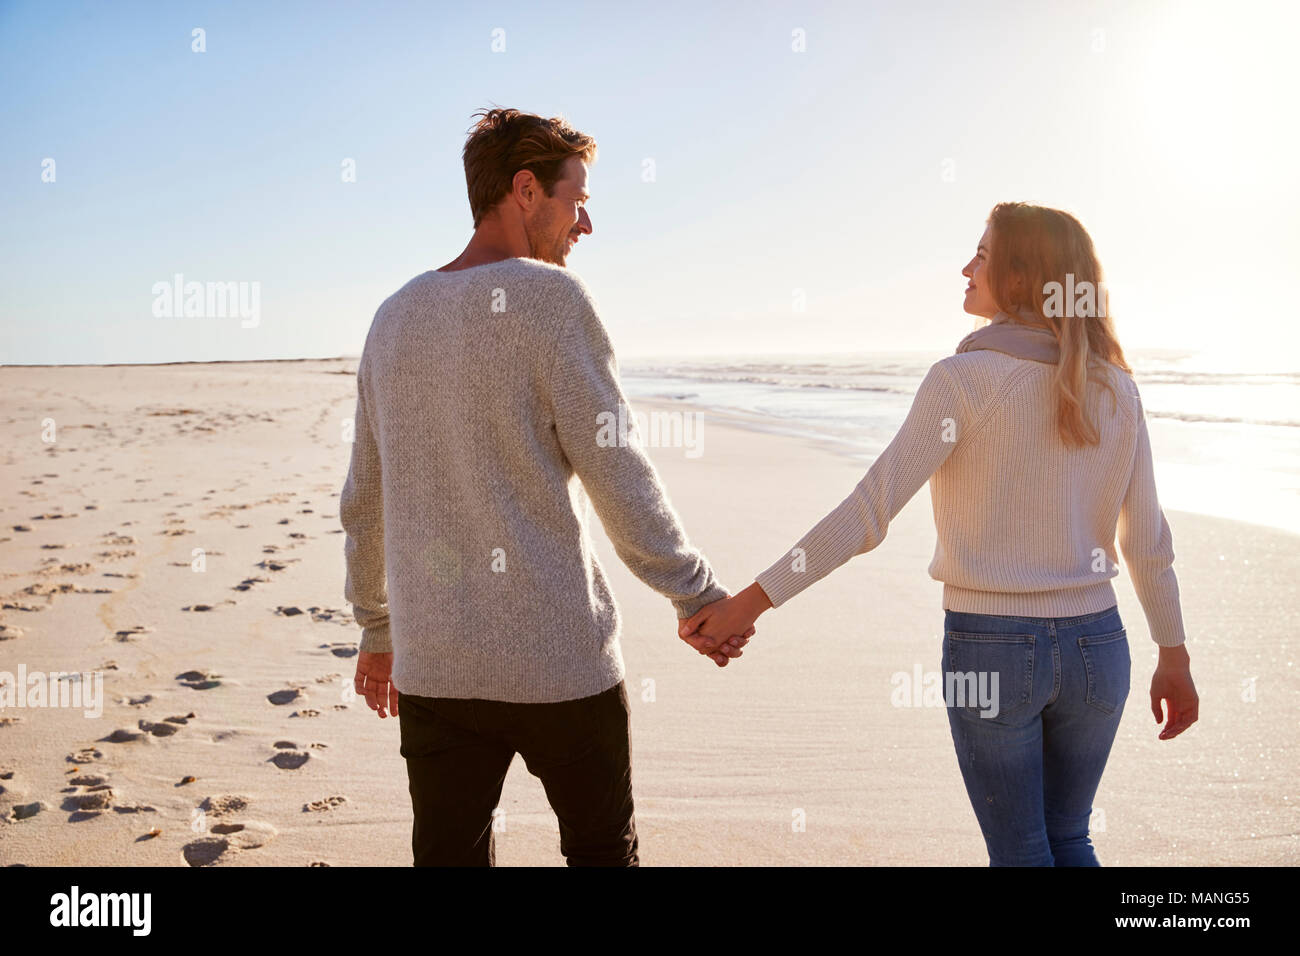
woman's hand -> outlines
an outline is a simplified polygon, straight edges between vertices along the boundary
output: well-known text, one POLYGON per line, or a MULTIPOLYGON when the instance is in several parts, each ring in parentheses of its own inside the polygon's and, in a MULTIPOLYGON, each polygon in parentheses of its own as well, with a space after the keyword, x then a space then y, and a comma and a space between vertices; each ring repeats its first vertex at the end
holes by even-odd
POLYGON ((1173 647, 1160 647, 1157 666, 1152 679, 1150 692, 1151 708, 1157 724, 1166 718, 1162 713, 1161 700, 1167 701, 1168 717, 1166 725, 1159 734, 1159 739, 1167 740, 1177 736, 1198 719, 1199 699, 1191 677, 1189 655, 1184 645, 1173 647))
POLYGON ((746 637, 753 633, 753 623, 762 612, 773 605, 756 582, 736 595, 710 604, 679 624, 679 636, 702 654, 712 654, 721 646, 733 638, 746 637))

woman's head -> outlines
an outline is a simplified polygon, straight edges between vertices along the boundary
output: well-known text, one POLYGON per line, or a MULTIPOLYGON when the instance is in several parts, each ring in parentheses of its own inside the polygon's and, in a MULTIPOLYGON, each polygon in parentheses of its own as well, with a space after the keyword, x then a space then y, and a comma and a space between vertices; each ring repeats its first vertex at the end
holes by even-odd
POLYGON ((1076 218, 1061 210, 1024 203, 998 203, 991 212, 975 255, 961 272, 970 280, 965 295, 965 311, 992 319, 999 311, 1018 321, 1051 329, 1058 341, 1060 354, 1055 381, 1058 431, 1065 442, 1072 445, 1095 444, 1100 436, 1087 411, 1086 388, 1091 381, 1110 387, 1098 359, 1130 372, 1111 322, 1102 270, 1089 235, 1076 218))

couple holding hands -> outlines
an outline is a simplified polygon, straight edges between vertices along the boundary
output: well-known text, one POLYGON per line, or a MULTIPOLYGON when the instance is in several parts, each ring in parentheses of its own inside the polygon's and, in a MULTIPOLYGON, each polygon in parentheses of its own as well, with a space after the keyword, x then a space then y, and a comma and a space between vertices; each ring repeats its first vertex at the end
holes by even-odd
POLYGON ((997 688, 994 708, 950 698, 947 711, 958 762, 992 865, 1096 866, 1088 818, 1129 692, 1130 651, 1111 582, 1122 551, 1159 655, 1149 700, 1162 739, 1172 739, 1197 719, 1197 697, 1186 652, 1170 530, 1159 504, 1141 399, 1104 306, 1058 308, 1060 287, 1105 291, 1091 238, 1075 218, 1059 210, 1013 202, 995 205, 964 275, 964 311, 990 320, 929 369, 898 433, 850 494, 739 593, 729 596, 687 537, 643 448, 597 441, 598 420, 624 403, 611 344, 586 286, 565 266, 569 252, 592 231, 586 183, 596 141, 560 119, 496 108, 480 113, 462 153, 475 232, 456 260, 414 278, 379 307, 357 370, 356 436, 340 506, 347 566, 345 594, 363 631, 354 687, 380 716, 398 716, 414 817, 412 847, 415 865, 492 865, 494 816, 508 767, 517 752, 541 781, 559 822, 562 852, 570 865, 638 865, 618 607, 591 546, 581 485, 621 559, 638 578, 674 602, 681 638, 722 666, 741 656, 759 618, 882 541, 893 516, 929 481, 937 535, 930 575, 944 584, 943 673, 997 688))

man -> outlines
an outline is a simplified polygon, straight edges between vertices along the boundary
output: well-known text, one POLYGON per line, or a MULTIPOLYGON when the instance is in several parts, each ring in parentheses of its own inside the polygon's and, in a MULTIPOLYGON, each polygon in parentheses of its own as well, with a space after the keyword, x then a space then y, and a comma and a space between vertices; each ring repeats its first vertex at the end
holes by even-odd
MULTIPOLYGON (((369 332, 357 374, 358 399, 351 467, 340 501, 347 565, 346 595, 363 630, 354 687, 380 716, 398 715, 414 813, 412 844, 415 865, 494 865, 492 816, 515 752, 541 781, 559 821, 562 851, 570 865, 638 865, 631 787, 629 716, 616 605, 589 537, 584 489, 621 559, 637 577, 672 601, 680 620, 727 594, 700 553, 691 547, 648 458, 636 441, 611 441, 601 425, 624 401, 608 336, 584 284, 563 266, 575 243, 592 232, 586 184, 596 142, 559 119, 494 108, 480 113, 463 151, 474 233, 464 251, 449 264, 412 280, 380 306, 369 332)), ((749 634, 734 636, 710 656, 719 667, 741 654, 749 634)))

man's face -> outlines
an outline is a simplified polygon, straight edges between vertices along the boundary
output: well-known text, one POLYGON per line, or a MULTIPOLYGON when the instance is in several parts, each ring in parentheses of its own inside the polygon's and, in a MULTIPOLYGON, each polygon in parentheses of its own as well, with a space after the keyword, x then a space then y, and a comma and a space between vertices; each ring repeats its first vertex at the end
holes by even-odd
POLYGON ((584 207, 589 198, 587 187, 587 166, 578 156, 565 160, 560 177, 556 182, 549 197, 542 191, 539 203, 525 220, 525 228, 530 248, 531 257, 565 267, 568 254, 581 236, 592 232, 592 223, 584 207))

